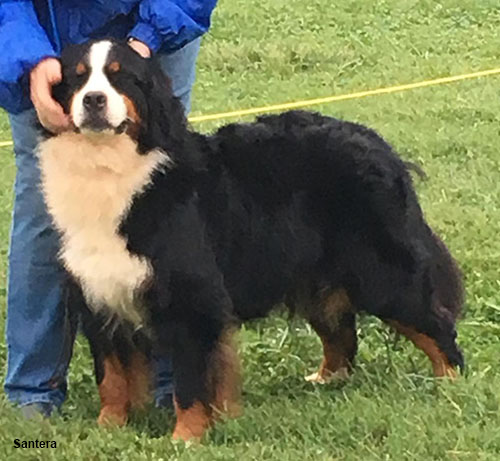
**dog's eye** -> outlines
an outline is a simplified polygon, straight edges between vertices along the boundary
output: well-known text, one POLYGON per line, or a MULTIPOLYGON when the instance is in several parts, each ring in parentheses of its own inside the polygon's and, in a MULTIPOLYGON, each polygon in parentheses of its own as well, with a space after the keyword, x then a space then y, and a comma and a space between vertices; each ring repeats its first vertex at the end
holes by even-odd
POLYGON ((118 61, 114 61, 110 63, 107 68, 108 72, 113 73, 115 73, 119 71, 121 67, 119 62, 118 61))
POLYGON ((77 75, 80 76, 81 76, 87 73, 87 67, 83 62, 79 62, 81 63, 78 63, 75 70, 77 75))

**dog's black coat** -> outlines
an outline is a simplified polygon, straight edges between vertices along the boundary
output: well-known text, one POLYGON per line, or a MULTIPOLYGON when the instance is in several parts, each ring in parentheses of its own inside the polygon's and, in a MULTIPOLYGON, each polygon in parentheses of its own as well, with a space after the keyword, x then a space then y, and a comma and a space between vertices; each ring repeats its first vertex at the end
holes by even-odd
MULTIPOLYGON (((151 186, 135 199, 119 230, 127 239, 129 251, 150 259, 155 278, 143 293, 150 317, 151 338, 135 333, 131 342, 126 323, 107 331, 105 318, 90 313, 74 284, 71 304, 80 308, 96 360, 98 376, 103 372, 99 365, 104 357, 116 351, 124 363, 134 347, 149 350, 151 340, 172 350, 177 403, 186 409, 198 399, 208 405, 214 394, 206 380, 211 355, 227 326, 266 315, 281 302, 311 319, 318 317, 323 297, 340 289, 346 292, 356 312, 367 312, 387 321, 396 321, 432 338, 452 365, 463 366, 463 358, 456 344, 455 321, 462 304, 462 288, 458 270, 446 247, 425 222, 406 166, 388 144, 373 131, 362 126, 313 113, 296 111, 258 118, 255 123, 227 125, 208 137, 189 130, 180 106, 154 62, 147 63, 119 45, 117 57, 125 70, 131 61, 130 72, 110 77, 113 84, 132 99, 142 119, 138 140, 141 156, 157 146, 167 151, 176 167, 155 173, 151 186)), ((56 89, 55 95, 67 107, 74 85, 68 72, 61 86, 56 89)), ((64 70, 75 64, 75 50, 62 56, 64 70)))

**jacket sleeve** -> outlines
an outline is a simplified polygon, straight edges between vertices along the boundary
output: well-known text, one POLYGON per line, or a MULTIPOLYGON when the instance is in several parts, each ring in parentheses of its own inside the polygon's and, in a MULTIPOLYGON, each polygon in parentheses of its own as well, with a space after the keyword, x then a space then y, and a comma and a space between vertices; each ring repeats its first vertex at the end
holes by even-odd
POLYGON ((15 83, 26 72, 30 70, 43 58, 56 56, 54 49, 44 30, 40 25, 31 1, 16 1, 0 0, 0 82, 15 83))
POLYGON ((180 48, 206 32, 210 26, 210 17, 217 0, 142 0, 139 7, 139 20, 129 35, 147 44, 152 51, 162 50, 173 51, 180 48))

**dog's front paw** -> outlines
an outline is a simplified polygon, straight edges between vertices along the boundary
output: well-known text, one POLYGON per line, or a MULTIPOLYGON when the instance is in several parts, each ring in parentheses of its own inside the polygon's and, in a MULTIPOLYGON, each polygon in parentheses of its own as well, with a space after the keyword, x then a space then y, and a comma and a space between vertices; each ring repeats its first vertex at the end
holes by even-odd
POLYGON ((305 377, 306 381, 315 383, 320 384, 326 384, 332 382, 344 381, 348 379, 349 375, 349 371, 347 367, 343 367, 333 372, 324 368, 319 370, 319 371, 305 377))
POLYGON ((175 441, 182 441, 186 443, 199 443, 204 433, 204 430, 196 430, 194 431, 189 428, 179 424, 177 424, 173 433, 172 438, 175 441))
POLYGON ((109 405, 102 407, 97 421, 98 425, 106 427, 120 426, 118 427, 124 426, 127 422, 127 413, 126 409, 121 406, 109 405))

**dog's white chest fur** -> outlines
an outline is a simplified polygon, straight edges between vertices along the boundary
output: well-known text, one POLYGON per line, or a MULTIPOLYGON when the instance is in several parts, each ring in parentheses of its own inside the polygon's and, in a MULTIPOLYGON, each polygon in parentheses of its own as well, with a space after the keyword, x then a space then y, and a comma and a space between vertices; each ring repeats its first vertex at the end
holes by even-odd
POLYGON ((149 183, 154 170, 162 167, 168 159, 164 153, 153 151, 146 155, 138 155, 136 143, 126 135, 105 135, 86 136, 74 133, 65 133, 40 143, 39 154, 43 188, 46 202, 55 224, 62 236, 61 258, 66 268, 79 280, 90 307, 95 310, 106 309, 135 323, 141 320, 136 304, 138 291, 152 275, 150 265, 146 259, 130 253, 126 247, 127 241, 117 233, 121 221, 128 211, 134 196, 142 192, 149 183))

